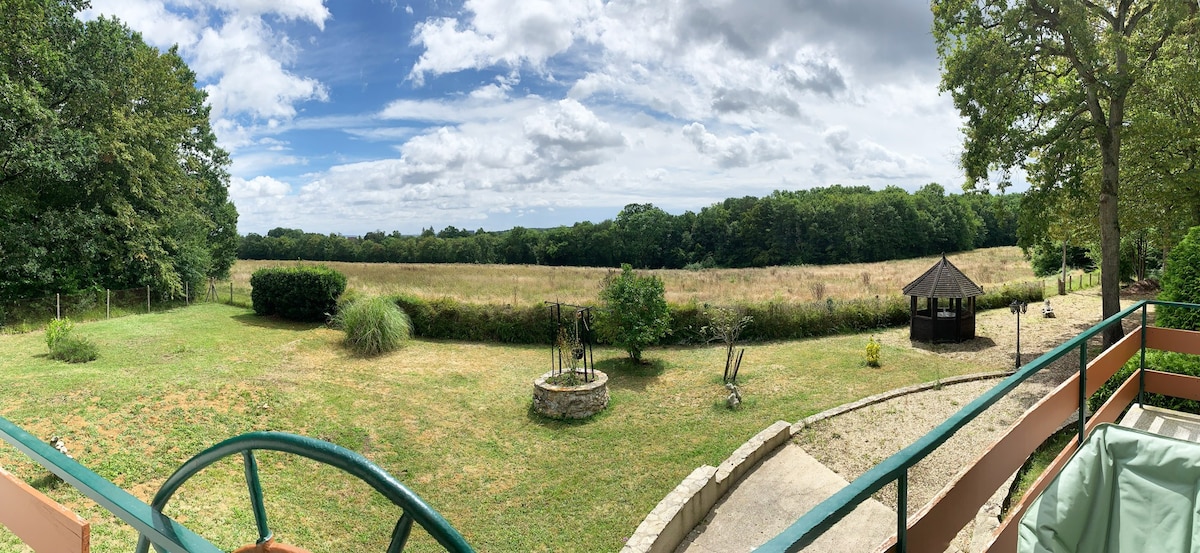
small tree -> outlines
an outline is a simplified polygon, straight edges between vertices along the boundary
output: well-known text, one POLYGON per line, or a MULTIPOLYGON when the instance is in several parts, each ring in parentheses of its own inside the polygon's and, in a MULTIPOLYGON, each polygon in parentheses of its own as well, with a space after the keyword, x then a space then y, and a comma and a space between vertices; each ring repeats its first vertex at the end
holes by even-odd
POLYGON ((880 357, 881 347, 880 343, 874 340, 874 337, 871 337, 868 342, 865 348, 865 357, 867 365, 871 367, 879 367, 881 364, 880 357))
MULTIPOLYGON (((1200 303, 1200 226, 1189 229, 1188 233, 1178 245, 1170 251, 1161 281, 1162 291, 1159 296, 1160 300, 1190 303, 1200 303)), ((1157 324, 1167 327, 1194 330, 1200 329, 1200 310, 1165 306, 1158 306, 1157 324)))
POLYGON ((735 369, 733 350, 744 328, 753 320, 752 316, 742 314, 741 310, 735 308, 721 307, 715 307, 705 313, 710 323, 701 329, 702 335, 709 341, 719 340, 726 345, 726 354, 725 369, 722 382, 736 381, 736 369, 731 375, 731 369, 735 369))
POLYGON ((629 264, 623 264, 620 274, 610 274, 603 281, 600 299, 606 308, 598 313, 597 328, 600 335, 611 343, 625 349, 633 360, 640 362, 643 348, 654 343, 669 332, 670 318, 662 280, 656 276, 638 276, 629 264))

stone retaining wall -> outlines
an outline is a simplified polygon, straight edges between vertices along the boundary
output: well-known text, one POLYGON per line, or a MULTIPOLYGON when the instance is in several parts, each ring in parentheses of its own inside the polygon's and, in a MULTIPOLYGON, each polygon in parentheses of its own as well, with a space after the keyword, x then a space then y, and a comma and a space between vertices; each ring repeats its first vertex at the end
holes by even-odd
POLYGON ((696 469, 657 505, 638 527, 622 549, 621 553, 671 553, 695 526, 706 517, 718 500, 725 495, 737 481, 766 455, 787 442, 792 437, 791 424, 784 421, 778 421, 747 441, 717 468, 705 465, 696 469))

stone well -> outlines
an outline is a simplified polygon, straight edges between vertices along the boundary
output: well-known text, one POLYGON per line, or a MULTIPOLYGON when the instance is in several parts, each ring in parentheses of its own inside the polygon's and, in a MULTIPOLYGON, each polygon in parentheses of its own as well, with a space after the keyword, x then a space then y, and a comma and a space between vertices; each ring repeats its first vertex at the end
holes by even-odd
POLYGON ((547 417, 563 419, 581 419, 588 418, 603 410, 609 402, 607 386, 608 376, 600 371, 594 371, 595 377, 593 381, 573 386, 562 386, 548 383, 547 380, 554 375, 553 371, 544 374, 534 382, 533 404, 535 411, 547 417))

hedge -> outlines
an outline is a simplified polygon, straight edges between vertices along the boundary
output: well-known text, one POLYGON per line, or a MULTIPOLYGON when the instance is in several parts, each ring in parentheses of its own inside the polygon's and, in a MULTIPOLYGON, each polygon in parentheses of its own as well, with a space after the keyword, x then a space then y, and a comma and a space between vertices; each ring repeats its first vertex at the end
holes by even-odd
MULTIPOLYGON (((423 338, 528 344, 550 344, 554 331, 547 306, 540 304, 522 306, 469 304, 446 298, 430 300, 400 294, 392 300, 411 317, 414 335, 423 338)), ((909 320, 909 305, 907 297, 891 296, 882 298, 808 303, 767 302, 739 306, 754 319, 742 333, 741 339, 747 341, 784 340, 860 332, 874 329, 906 325, 909 320)), ((699 330, 708 323, 704 304, 670 304, 671 332, 657 344, 698 344, 704 341, 699 330)), ((1006 307, 1014 301, 1037 302, 1043 300, 1043 288, 1040 281, 1001 288, 976 299, 977 310, 1006 307)))
POLYGON ((335 315, 338 297, 345 291, 347 280, 343 274, 324 266, 305 266, 301 267, 279 267, 263 268, 254 272, 250 280, 252 305, 255 312, 260 315, 277 315, 284 318, 301 321, 324 321, 335 315))
POLYGON ((448 298, 436 299, 431 301, 406 295, 394 296, 395 303, 410 316, 414 336, 437 339, 528 344, 549 344, 555 328, 549 318, 548 307, 544 305, 520 306, 504 305, 500 306, 463 303, 448 298))
MULTIPOLYGON (((1200 226, 1191 228, 1179 244, 1170 251, 1161 280, 1160 300, 1187 303, 1200 303, 1200 226)), ((1157 306, 1157 324, 1166 327, 1190 330, 1200 330, 1200 310, 1171 306, 1157 306)))

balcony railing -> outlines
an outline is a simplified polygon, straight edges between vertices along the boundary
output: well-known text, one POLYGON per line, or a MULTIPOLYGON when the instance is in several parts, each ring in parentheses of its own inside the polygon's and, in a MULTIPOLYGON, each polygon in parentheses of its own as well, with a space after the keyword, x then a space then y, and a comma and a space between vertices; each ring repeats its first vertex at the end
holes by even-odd
MULTIPOLYGON (((1101 422, 1113 422, 1128 405, 1149 393, 1200 400, 1200 378, 1147 370, 1145 364, 1146 348, 1200 355, 1200 332, 1146 326, 1148 306, 1165 305, 1200 310, 1200 305, 1142 300, 1115 314, 1027 364, 909 446, 886 459, 817 506, 756 551, 767 553, 794 552, 802 550, 876 492, 895 481, 897 494, 896 535, 880 547, 881 551, 943 551, 1008 477, 1018 470, 1033 451, 1074 414, 1078 417, 1076 435, 1025 495, 1026 499, 1036 497, 1069 458, 1090 429, 1101 422), (910 521, 907 488, 908 471, 962 428, 1022 383, 1051 364, 1074 353, 1078 355, 1078 371, 1023 414, 997 441, 983 452, 910 521), (1135 354, 1140 354, 1140 367, 1090 419, 1087 415, 1087 399, 1101 387, 1135 354), (1112 347, 1088 362, 1088 340, 1131 316, 1140 316, 1140 325, 1112 347)), ((997 533, 988 551, 1014 551, 1016 546, 1016 526, 1026 506, 1024 500, 1009 510, 1006 520, 997 533)))
MULTIPOLYGON (((393 531, 388 553, 399 552, 403 550, 414 522, 421 526, 449 552, 468 553, 474 551, 453 527, 418 496, 385 471, 358 454, 331 443, 296 435, 276 432, 253 432, 226 440, 198 454, 177 470, 162 486, 151 505, 147 504, 0 416, 0 437, 141 533, 136 551, 145 552, 151 543, 160 551, 175 553, 217 553, 221 550, 161 512, 172 494, 189 478, 218 460, 233 455, 242 455, 250 500, 261 544, 273 537, 267 523, 256 461, 253 454, 254 450, 271 450, 302 456, 337 468, 365 482, 403 511, 393 531)), ((79 529, 60 524, 56 533, 66 534, 61 541, 41 541, 46 552, 76 551, 86 553, 88 549, 88 531, 85 524, 81 536, 72 535, 79 529), (75 544, 68 549, 64 544, 69 542, 75 544)), ((41 528, 51 527, 57 523, 40 524, 38 518, 51 518, 59 522, 65 518, 52 504, 46 517, 22 517, 21 522, 31 527, 12 529, 19 536, 42 533, 41 528)), ((28 495, 37 493, 20 482, 0 488, 0 492, 28 495)))

